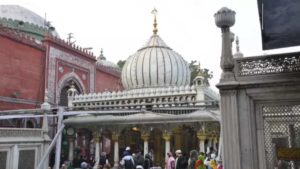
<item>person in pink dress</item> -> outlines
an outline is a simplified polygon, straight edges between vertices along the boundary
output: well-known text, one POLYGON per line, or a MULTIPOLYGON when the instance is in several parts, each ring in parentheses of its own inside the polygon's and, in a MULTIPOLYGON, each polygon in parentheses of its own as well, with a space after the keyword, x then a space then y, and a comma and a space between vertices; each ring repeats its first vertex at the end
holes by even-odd
POLYGON ((223 169, 222 160, 218 157, 216 160, 218 165, 217 164, 217 169, 223 169))
POLYGON ((167 154, 166 165, 166 169, 175 169, 175 160, 171 152, 168 152, 167 154))

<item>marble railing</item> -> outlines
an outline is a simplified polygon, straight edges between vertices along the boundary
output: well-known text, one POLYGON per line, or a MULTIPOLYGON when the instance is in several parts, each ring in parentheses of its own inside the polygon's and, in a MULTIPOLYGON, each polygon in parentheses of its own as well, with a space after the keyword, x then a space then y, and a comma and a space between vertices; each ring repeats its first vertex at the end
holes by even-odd
POLYGON ((171 106, 176 104, 177 105, 195 104, 197 92, 195 86, 182 86, 180 87, 156 88, 149 88, 128 90, 115 92, 92 93, 90 94, 76 95, 72 101, 73 107, 100 107, 107 108, 111 107, 116 108, 125 108, 137 107, 141 106, 145 107, 149 105, 156 105, 153 107, 157 107, 161 106, 164 107, 167 105, 171 106))
POLYGON ((37 129, 21 128, 0 128, 0 138, 5 137, 42 137, 43 132, 42 131, 41 129, 37 129))
POLYGON ((278 54, 268 55, 256 57, 249 57, 236 59, 235 69, 235 73, 237 77, 253 76, 260 75, 268 75, 272 74, 289 73, 300 72, 300 52, 295 52, 297 53, 290 53, 278 54))

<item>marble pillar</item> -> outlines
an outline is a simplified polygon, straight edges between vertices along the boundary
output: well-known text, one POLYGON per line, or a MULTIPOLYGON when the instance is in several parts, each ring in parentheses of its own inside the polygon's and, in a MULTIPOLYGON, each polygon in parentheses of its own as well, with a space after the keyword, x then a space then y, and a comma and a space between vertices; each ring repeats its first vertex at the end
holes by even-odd
POLYGON ((206 135, 207 144, 206 147, 206 152, 204 153, 209 154, 211 149, 209 149, 213 146, 213 142, 212 139, 213 139, 212 135, 206 135))
POLYGON ((199 141, 199 152, 201 152, 205 153, 205 144, 206 134, 202 132, 197 132, 197 137, 199 141))
POLYGON ((144 143, 144 155, 148 154, 149 150, 148 142, 150 135, 150 133, 148 132, 142 132, 141 137, 143 139, 144 143))
POLYGON ((112 136, 112 140, 114 143, 114 166, 112 167, 117 168, 119 167, 119 142, 118 144, 119 138, 119 133, 115 132, 113 132, 112 136))
POLYGON ((163 132, 163 138, 165 141, 165 158, 167 158, 167 153, 170 152, 170 147, 171 133, 169 132, 163 132))
POLYGON ((74 137, 72 136, 70 136, 68 137, 69 147, 68 160, 71 161, 73 161, 74 157, 74 137))
POLYGON ((98 131, 94 131, 96 132, 93 132, 93 138, 95 146, 95 162, 96 160, 97 162, 100 157, 100 143, 99 145, 100 139, 100 133, 98 131))

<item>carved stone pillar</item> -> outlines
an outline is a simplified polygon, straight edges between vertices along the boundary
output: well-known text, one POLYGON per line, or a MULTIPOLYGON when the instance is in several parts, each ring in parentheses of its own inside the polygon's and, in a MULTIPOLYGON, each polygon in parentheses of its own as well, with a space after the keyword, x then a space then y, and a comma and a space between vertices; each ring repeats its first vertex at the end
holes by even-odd
MULTIPOLYGON (((224 7, 215 14, 215 22, 217 27, 221 28, 222 34, 222 47, 221 60, 222 76, 220 82, 217 86, 220 90, 221 100, 221 104, 220 102, 222 112, 221 121, 223 148, 223 164, 224 168, 233 169, 241 169, 242 167, 241 162, 247 160, 242 160, 241 148, 240 135, 241 135, 240 128, 239 120, 238 99, 237 90, 235 89, 238 84, 235 79, 233 71, 234 65, 231 46, 230 37, 230 27, 234 25, 235 21, 235 12, 225 7, 224 7)), ((251 161, 252 156, 248 156, 246 165, 242 168, 251 168, 248 161, 249 160, 251 161)), ((247 111, 245 108, 243 111, 247 111)))
POLYGON ((100 133, 98 131, 94 131, 93 133, 93 137, 95 146, 95 161, 99 161, 98 160, 100 157, 100 133))
POLYGON ((236 169, 240 169, 241 167, 240 151, 239 132, 238 112, 237 101, 237 95, 236 90, 229 90, 225 92, 223 91, 219 92, 221 93, 221 107, 222 113, 226 113, 221 116, 222 118, 222 123, 221 123, 223 131, 222 133, 223 135, 223 159, 224 167, 226 164, 226 168, 236 169))
POLYGON ((206 134, 203 132, 197 132, 197 137, 199 141, 199 152, 201 152, 205 153, 205 144, 206 134))
POLYGON ((73 161, 74 157, 74 139, 76 139, 72 136, 69 136, 68 138, 69 146, 69 150, 68 157, 69 161, 73 161))
POLYGON ((167 131, 166 131, 164 132, 163 133, 163 138, 165 141, 165 158, 167 158, 167 153, 170 152, 170 145, 171 133, 167 131))
POLYGON ((150 135, 150 133, 148 132, 142 132, 141 137, 143 139, 144 143, 144 155, 148 154, 149 150, 148 147, 148 142, 150 135))
POLYGON ((120 134, 117 132, 113 132, 112 135, 112 140, 114 143, 114 166, 112 167, 117 168, 118 168, 119 164, 119 142, 118 144, 119 136, 120 134))

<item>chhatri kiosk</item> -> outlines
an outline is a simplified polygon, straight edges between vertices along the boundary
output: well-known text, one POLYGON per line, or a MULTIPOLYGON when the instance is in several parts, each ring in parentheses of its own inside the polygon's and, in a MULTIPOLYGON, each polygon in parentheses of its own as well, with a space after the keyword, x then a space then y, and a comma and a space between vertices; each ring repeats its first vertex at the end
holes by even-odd
POLYGON ((145 154, 150 152, 154 159, 154 165, 163 166, 166 153, 170 151, 174 152, 177 148, 186 153, 194 149, 205 152, 208 147, 213 147, 217 152, 220 132, 220 124, 219 95, 210 89, 206 79, 200 73, 193 81, 193 85, 190 85, 190 73, 189 64, 185 61, 181 55, 174 51, 162 40, 158 34, 156 19, 155 16, 153 34, 145 45, 127 59, 122 71, 122 82, 125 89, 123 91, 83 94, 77 95, 75 88, 71 88, 68 92, 69 97, 69 109, 66 113, 70 115, 63 123, 67 125, 68 155, 69 160, 73 160, 80 155, 94 155, 97 160, 101 151, 108 152, 110 163, 117 167, 119 163, 120 158, 125 147, 130 146, 133 152, 140 150, 145 154))

